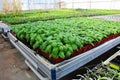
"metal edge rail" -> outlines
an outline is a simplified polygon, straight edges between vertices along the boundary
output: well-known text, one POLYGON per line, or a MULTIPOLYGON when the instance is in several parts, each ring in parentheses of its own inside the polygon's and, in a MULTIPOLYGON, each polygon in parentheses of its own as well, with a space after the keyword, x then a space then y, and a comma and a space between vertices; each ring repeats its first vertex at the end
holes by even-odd
MULTIPOLYGON (((19 46, 26 54, 26 56, 27 54, 29 58, 30 57, 37 65, 37 67, 44 71, 45 73, 45 75, 46 73, 49 78, 51 77, 50 69, 51 70, 50 66, 43 63, 41 62, 43 61, 38 60, 36 56, 33 54, 35 53, 33 53, 27 49, 26 48, 19 40, 17 44, 18 46, 19 44, 19 46), (41 66, 39 67, 38 64, 39 63, 41 63, 41 66)), ((31 61, 30 60, 30 62, 31 62, 31 61)))
POLYGON ((26 65, 28 65, 31 70, 37 75, 39 79, 44 80, 50 80, 48 78, 44 78, 35 68, 31 65, 29 61, 25 60, 26 65))
MULTIPOLYGON (((38 68, 38 64, 37 66, 38 62, 38 60, 40 64, 40 61, 37 59, 33 53, 29 53, 32 51, 29 52, 26 48, 27 47, 22 46, 20 41, 18 40, 13 36, 12 35, 11 33, 8 33, 8 38, 9 36, 10 41, 21 53, 25 58, 25 59, 31 63, 34 68, 34 70, 37 70, 38 68)), ((42 64, 41 67, 43 71, 47 71, 49 74, 50 72, 50 71, 48 67, 42 64), (45 70, 44 69, 45 67, 45 70)), ((52 74, 46 76, 50 78, 52 76, 50 75, 52 74)), ((42 77, 41 79, 43 79, 42 77)), ((30 67, 30 66, 29 65, 29 67, 30 67)), ((34 71, 33 70, 33 72, 34 72, 34 71)), ((38 75, 38 77, 39 77, 39 76, 38 75)))
MULTIPOLYGON (((28 55, 28 57, 33 58, 34 58, 33 61, 37 61, 36 63, 38 68, 39 68, 44 72, 45 72, 46 75, 47 73, 48 78, 52 80, 54 80, 59 79, 75 70, 84 65, 90 61, 101 55, 110 49, 114 47, 119 44, 120 44, 120 37, 118 37, 116 38, 111 40, 101 45, 86 52, 79 55, 68 60, 64 61, 61 63, 53 65, 53 67, 49 67, 48 63, 47 65, 43 63, 41 62, 43 61, 38 60, 36 56, 31 52, 32 50, 31 51, 27 49, 27 47, 23 45, 19 40, 17 43, 17 45, 21 46, 21 48, 24 48, 22 50, 26 51, 24 52, 28 51, 28 52, 24 54, 28 55)), ((12 38, 12 36, 9 32, 10 38, 12 38)))

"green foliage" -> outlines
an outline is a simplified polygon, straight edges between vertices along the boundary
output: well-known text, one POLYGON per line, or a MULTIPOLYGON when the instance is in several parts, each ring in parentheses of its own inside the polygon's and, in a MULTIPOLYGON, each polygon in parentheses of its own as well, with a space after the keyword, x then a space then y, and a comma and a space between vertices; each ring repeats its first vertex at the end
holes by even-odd
MULTIPOLYGON (((119 80, 120 79, 120 73, 119 73, 119 70, 116 70, 108 66, 108 65, 101 65, 95 68, 95 70, 91 70, 89 69, 87 70, 87 74, 86 75, 77 75, 77 76, 80 76, 82 78, 82 80, 119 80)), ((81 79, 80 80, 81 80, 81 79)))
POLYGON ((51 21, 43 21, 31 23, 29 23, 18 25, 11 26, 12 30, 16 33, 16 35, 19 39, 23 39, 23 38, 27 39, 28 43, 29 41, 32 47, 33 45, 33 49, 40 48, 47 53, 51 54, 50 55, 50 57, 58 58, 59 57, 64 58, 71 55, 74 50, 78 50, 78 49, 83 47, 86 44, 91 44, 94 42, 99 41, 111 34, 115 34, 120 33, 120 24, 119 22, 109 21, 102 20, 89 18, 70 18, 68 19, 58 19, 51 21))
POLYGON ((76 9, 76 11, 83 12, 81 13, 85 15, 83 16, 87 15, 86 16, 94 15, 92 16, 97 15, 102 15, 115 14, 119 14, 120 12, 120 10, 112 10, 100 9, 76 9))
POLYGON ((68 18, 74 17, 87 16, 98 15, 113 14, 119 14, 120 12, 120 10, 105 10, 89 9, 57 9, 55 10, 46 10, 48 11, 44 10, 40 10, 26 11, 19 13, 15 14, 11 13, 7 14, 0 14, 0 19, 5 22, 11 24, 17 24, 30 22, 41 21, 51 20, 55 19, 68 18))
POLYGON ((50 10, 46 11, 42 10, 38 10, 34 11, 36 10, 31 11, 27 11, 16 14, 11 13, 7 14, 0 14, 0 19, 5 22, 11 24, 17 24, 29 22, 42 21, 50 20, 62 18, 73 17, 74 16, 75 18, 76 14, 78 17, 79 12, 75 10, 69 9, 60 9, 58 10, 50 10))

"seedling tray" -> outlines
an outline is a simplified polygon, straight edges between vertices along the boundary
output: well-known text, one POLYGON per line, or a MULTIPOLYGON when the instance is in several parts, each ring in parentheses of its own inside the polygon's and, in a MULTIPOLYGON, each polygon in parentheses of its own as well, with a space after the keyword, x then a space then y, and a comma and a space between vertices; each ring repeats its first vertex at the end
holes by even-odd
POLYGON ((93 45, 89 44, 83 46, 85 47, 80 48, 77 50, 72 52, 72 55, 63 59, 61 58, 56 58, 58 59, 52 58, 48 57, 51 55, 48 53, 46 53, 40 49, 37 49, 37 53, 42 56, 49 60, 51 63, 55 64, 61 62, 65 60, 67 60, 75 56, 83 53, 96 47, 106 42, 119 36, 119 34, 113 34, 109 35, 109 36, 105 38, 100 41, 96 42, 93 43, 93 45))
MULTIPOLYGON (((77 50, 72 52, 72 55, 63 59, 64 58, 56 58, 58 59, 54 58, 49 57, 50 55, 50 54, 43 51, 39 48, 34 50, 37 52, 35 53, 37 53, 45 58, 53 64, 59 63, 65 60, 67 60, 75 56, 83 53, 96 47, 106 42, 119 36, 120 34, 112 34, 108 36, 109 37, 104 38, 101 40, 97 42, 93 42, 93 45, 89 44, 84 45, 84 47, 80 48, 77 50)), ((28 43, 26 39, 21 39, 23 40, 19 40, 26 45, 28 45, 26 46, 32 49, 32 47, 29 42, 28 43)), ((16 36, 15 35, 14 32, 10 31, 12 35, 16 36)))

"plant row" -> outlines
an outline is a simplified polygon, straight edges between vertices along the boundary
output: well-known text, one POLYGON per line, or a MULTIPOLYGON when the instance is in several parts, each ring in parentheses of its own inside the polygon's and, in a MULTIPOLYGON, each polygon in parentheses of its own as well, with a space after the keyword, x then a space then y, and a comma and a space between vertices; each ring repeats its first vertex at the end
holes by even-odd
POLYGON ((99 9, 77 9, 75 10, 83 13, 83 14, 88 16, 93 15, 93 16, 96 15, 106 15, 115 14, 119 14, 120 12, 120 10, 111 10, 99 9))
POLYGON ((58 19, 51 21, 41 21, 32 23, 28 23, 19 25, 15 25, 11 27, 13 31, 18 38, 22 40, 25 39, 29 42, 33 49, 35 49, 39 48, 43 51, 51 55, 48 57, 59 58, 65 58, 72 55, 72 52, 81 48, 85 45, 89 44, 94 45, 91 43, 99 41, 108 36, 112 34, 116 34, 120 33, 120 23, 118 22, 108 21, 96 19, 88 18, 71 18, 69 19, 58 19))
POLYGON ((74 17, 79 15, 80 13, 78 11, 70 9, 60 9, 58 10, 47 10, 49 11, 39 10, 30 11, 28 12, 29 11, 19 13, 17 14, 9 13, 11 14, 1 14, 0 16, 1 20, 10 24, 17 24, 29 22, 42 21, 47 20, 51 20, 55 19, 64 18, 73 17, 74 15, 74 17))
POLYGON ((104 10, 88 9, 75 9, 77 10, 73 9, 59 9, 57 10, 38 10, 28 11, 24 11, 20 13, 15 14, 11 13, 7 14, 0 14, 0 19, 5 22, 11 24, 16 24, 29 22, 38 21, 50 20, 63 18, 76 17, 83 16, 98 15, 113 14, 119 14, 120 12, 119 10, 104 10))

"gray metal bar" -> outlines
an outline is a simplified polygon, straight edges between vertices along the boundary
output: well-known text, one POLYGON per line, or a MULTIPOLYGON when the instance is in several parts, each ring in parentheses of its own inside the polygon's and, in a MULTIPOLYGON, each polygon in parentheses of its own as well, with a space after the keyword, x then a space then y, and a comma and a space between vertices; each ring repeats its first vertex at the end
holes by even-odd
POLYGON ((12 35, 12 34, 8 32, 7 35, 10 40, 14 41, 19 40, 17 38, 12 35))
POLYGON ((26 53, 23 53, 25 52, 18 47, 20 46, 18 46, 11 40, 9 41, 21 52, 23 56, 33 64, 35 68, 38 68, 36 63, 28 56, 27 57, 26 53))
POLYGON ((6 37, 3 33, 1 34, 4 39, 7 40, 8 40, 8 39, 7 35, 6 37))
POLYGON ((37 75, 39 79, 44 80, 50 80, 48 78, 44 78, 35 68, 34 70, 34 66, 33 68, 27 60, 25 60, 25 62, 33 72, 37 75))

